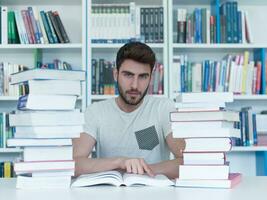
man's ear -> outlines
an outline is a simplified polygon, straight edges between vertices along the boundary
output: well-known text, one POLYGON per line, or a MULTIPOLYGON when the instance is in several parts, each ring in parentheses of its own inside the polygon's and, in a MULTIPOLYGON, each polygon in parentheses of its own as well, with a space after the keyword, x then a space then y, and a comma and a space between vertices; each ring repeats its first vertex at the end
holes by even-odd
POLYGON ((116 82, 117 82, 118 78, 118 72, 117 68, 114 68, 113 71, 113 77, 116 82))

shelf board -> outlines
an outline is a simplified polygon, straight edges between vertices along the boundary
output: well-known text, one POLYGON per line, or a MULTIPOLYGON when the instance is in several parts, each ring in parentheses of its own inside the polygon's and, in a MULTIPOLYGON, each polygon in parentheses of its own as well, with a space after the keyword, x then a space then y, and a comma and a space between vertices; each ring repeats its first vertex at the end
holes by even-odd
MULTIPOLYGON (((115 43, 117 44, 109 43, 91 43, 90 46, 91 48, 98 49, 103 49, 101 48, 107 49, 105 48, 112 49, 117 49, 123 46, 125 44, 121 43, 115 43)), ((148 43, 146 44, 152 48, 163 48, 164 46, 164 44, 162 43, 148 43)))
POLYGON ((267 95, 234 95, 234 100, 267 100, 267 95))
POLYGON ((80 43, 65 43, 63 44, 4 44, 0 45, 0 49, 82 49, 82 44, 80 43))
POLYGON ((0 148, 0 153, 19 153, 23 152, 23 150, 18 148, 0 148))
POLYGON ((0 96, 0 101, 17 101, 19 97, 15 96, 0 96))
POLYGON ((267 48, 267 44, 261 43, 263 44, 238 44, 240 43, 234 44, 183 44, 173 43, 173 45, 172 45, 174 49, 252 49, 263 48, 267 48))
POLYGON ((267 146, 234 146, 230 152, 247 152, 262 151, 267 151, 267 146))

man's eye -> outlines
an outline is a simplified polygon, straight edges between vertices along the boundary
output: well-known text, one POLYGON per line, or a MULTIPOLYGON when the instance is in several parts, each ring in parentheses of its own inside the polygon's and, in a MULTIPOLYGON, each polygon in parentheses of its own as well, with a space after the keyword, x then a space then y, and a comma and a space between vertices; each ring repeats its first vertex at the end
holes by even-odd
POLYGON ((141 75, 140 78, 143 79, 147 79, 148 77, 148 75, 141 75))
POLYGON ((126 72, 125 76, 128 77, 132 77, 134 75, 130 74, 127 74, 126 72))

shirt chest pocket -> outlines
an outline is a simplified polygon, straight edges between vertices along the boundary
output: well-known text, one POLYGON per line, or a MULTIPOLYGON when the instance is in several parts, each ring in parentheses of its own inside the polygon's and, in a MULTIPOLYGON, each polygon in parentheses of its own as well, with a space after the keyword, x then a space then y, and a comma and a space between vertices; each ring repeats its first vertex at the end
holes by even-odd
POLYGON ((139 149, 144 150, 153 150, 158 144, 159 146, 159 140, 157 132, 155 126, 151 126, 149 127, 135 132, 136 139, 139 147, 139 149))

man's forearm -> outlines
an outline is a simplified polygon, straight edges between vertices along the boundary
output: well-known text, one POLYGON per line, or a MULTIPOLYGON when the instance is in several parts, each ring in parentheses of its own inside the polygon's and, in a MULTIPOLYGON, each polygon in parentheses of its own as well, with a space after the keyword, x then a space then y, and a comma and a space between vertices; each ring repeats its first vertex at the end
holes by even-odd
POLYGON ((182 158, 177 158, 172 160, 168 160, 158 163, 149 165, 154 173, 157 174, 163 174, 167 176, 167 177, 171 179, 178 178, 179 174, 179 165, 181 165, 183 161, 182 158))
POLYGON ((75 160, 75 176, 78 176, 82 174, 86 174, 90 173, 99 172, 105 171, 118 169, 120 168, 121 158, 103 158, 97 159, 82 157, 77 157, 73 160, 75 160))

